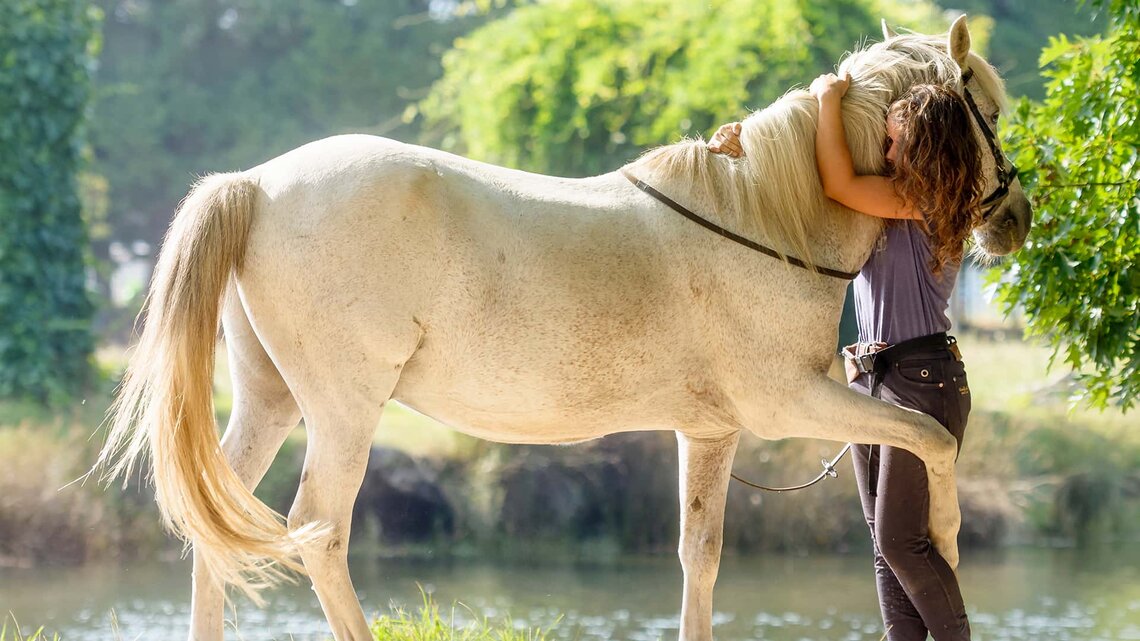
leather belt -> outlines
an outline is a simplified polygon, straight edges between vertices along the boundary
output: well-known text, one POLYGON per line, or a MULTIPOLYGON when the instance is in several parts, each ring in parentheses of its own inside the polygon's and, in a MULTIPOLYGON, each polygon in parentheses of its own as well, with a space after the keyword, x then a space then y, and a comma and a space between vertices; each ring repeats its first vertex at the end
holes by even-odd
POLYGON ((881 343, 861 343, 845 347, 843 351, 844 357, 853 363, 859 373, 882 373, 892 363, 899 362, 909 355, 924 352, 947 350, 955 360, 962 360, 957 345, 956 338, 941 332, 915 338, 892 345, 881 343))

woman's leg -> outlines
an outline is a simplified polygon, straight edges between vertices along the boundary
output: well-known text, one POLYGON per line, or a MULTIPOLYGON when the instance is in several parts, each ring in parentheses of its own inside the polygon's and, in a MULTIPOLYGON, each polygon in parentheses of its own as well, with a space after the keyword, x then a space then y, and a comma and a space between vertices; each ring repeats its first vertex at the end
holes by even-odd
MULTIPOLYGON (((927 628, 920 613, 915 607, 882 553, 876 535, 876 510, 880 497, 873 495, 869 486, 872 468, 880 469, 880 448, 857 444, 851 451, 857 485, 865 519, 870 530, 873 549, 876 584, 881 612, 889 641, 924 641, 927 637, 927 628)), ((881 470, 877 473, 881 482, 883 474, 881 470)), ((891 500, 887 496, 882 499, 891 500)))
POLYGON ((928 498, 925 467, 917 457, 902 449, 882 446, 880 455, 879 494, 875 507, 874 527, 877 552, 876 567, 885 622, 890 629, 889 641, 925 640, 927 628, 935 641, 964 641, 970 638, 969 625, 956 576, 945 561, 932 546, 927 535, 927 518, 928 498), (883 572, 883 562, 890 572, 883 572))
MULTIPOLYGON (((877 585, 882 613, 890 641, 924 641, 929 631, 936 641, 957 641, 970 639, 969 625, 955 574, 931 545, 927 531, 929 499, 925 467, 919 459, 905 450, 887 447, 856 446, 853 450, 853 461, 864 514, 872 533, 877 585)), ((964 370, 958 361, 928 360, 910 362, 889 372, 881 392, 883 400, 927 413, 943 423, 961 444, 970 401, 964 370)), ((859 380, 851 388, 869 394, 866 380, 859 380)))

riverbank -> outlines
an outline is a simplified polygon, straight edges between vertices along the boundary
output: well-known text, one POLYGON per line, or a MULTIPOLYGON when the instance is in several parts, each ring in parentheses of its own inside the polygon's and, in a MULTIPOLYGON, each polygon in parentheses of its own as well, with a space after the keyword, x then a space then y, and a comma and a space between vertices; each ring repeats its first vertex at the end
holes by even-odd
MULTIPOLYGON (((391 555, 442 554, 544 558, 554 554, 577 558, 607 558, 633 552, 672 554, 677 541, 676 444, 671 432, 626 434, 568 447, 496 445, 462 436, 404 408, 391 407, 377 431, 375 450, 355 517, 353 548, 391 555)), ((961 340, 969 368, 975 406, 959 463, 963 548, 1027 544, 1074 545, 1140 539, 1140 430, 1133 429, 1136 417, 1067 410, 1065 377, 1044 374, 1047 352, 1020 342, 989 342, 965 335, 961 340)), ((75 484, 94 459, 100 438, 91 438, 111 397, 106 393, 51 416, 29 407, 0 406, 0 564, 29 567, 113 559, 177 557, 181 545, 163 536, 147 487, 104 488, 94 479, 75 484)), ((734 482, 730 489, 725 527, 725 552, 730 555, 777 551, 844 551, 864 547, 867 539, 847 461, 839 465, 840 477, 803 492, 779 495, 759 492, 734 482)), ((768 484, 795 484, 818 473, 820 459, 833 457, 838 445, 801 439, 769 443, 745 436, 736 459, 736 474, 768 484)), ((303 460, 304 434, 300 428, 287 442, 257 493, 278 511, 287 511, 303 460)), ((225 370, 218 377, 218 407, 223 420, 230 404, 225 370)))

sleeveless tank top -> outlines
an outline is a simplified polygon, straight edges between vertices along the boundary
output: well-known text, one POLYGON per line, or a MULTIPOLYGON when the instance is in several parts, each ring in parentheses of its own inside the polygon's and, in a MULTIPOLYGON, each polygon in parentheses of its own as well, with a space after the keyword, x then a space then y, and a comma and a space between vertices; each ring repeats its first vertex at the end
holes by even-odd
POLYGON ((959 264, 947 263, 938 277, 929 268, 931 253, 928 237, 919 221, 905 220, 887 226, 884 232, 886 242, 880 241, 853 283, 853 295, 860 342, 881 342, 893 345, 912 338, 950 330, 951 324, 947 314, 949 298, 956 282, 959 264))

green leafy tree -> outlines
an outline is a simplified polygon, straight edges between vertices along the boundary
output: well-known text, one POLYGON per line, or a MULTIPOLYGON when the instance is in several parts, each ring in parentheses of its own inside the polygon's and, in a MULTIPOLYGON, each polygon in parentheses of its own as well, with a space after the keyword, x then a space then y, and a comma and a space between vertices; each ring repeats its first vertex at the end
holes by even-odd
POLYGON ((89 93, 89 71, 96 53, 98 12, 81 0, 6 0, 0 4, 0 397, 28 397, 43 401, 61 401, 88 379, 93 342, 90 325, 93 309, 86 292, 86 237, 76 179, 83 145, 81 131, 89 93))
POLYGON ((880 16, 893 24, 936 33, 947 29, 946 20, 932 3, 865 0, 746 0, 734 2, 680 3, 664 0, 621 2, 617 0, 553 0, 517 8, 504 17, 459 39, 443 59, 444 74, 421 105, 429 142, 483 160, 550 173, 579 176, 611 170, 653 145, 675 141, 680 136, 708 131, 717 124, 745 116, 747 107, 765 106, 795 84, 804 85, 821 72, 833 69, 840 56, 868 36, 878 34, 880 16))
POLYGON ((1083 384, 1077 395, 1094 406, 1118 405, 1126 409, 1135 404, 1140 388, 1140 132, 1140 0, 1113 0, 1099 4, 1111 14, 1111 28, 1106 36, 1074 39, 1056 36, 1041 54, 1047 96, 1039 103, 1021 101, 1006 132, 1006 145, 1024 170, 1021 181, 1030 192, 1036 211, 1035 227, 1025 247, 1007 262, 1000 276, 999 295, 1008 307, 1022 306, 1030 333, 1044 338, 1054 349, 1054 357, 1074 368, 1083 384))

